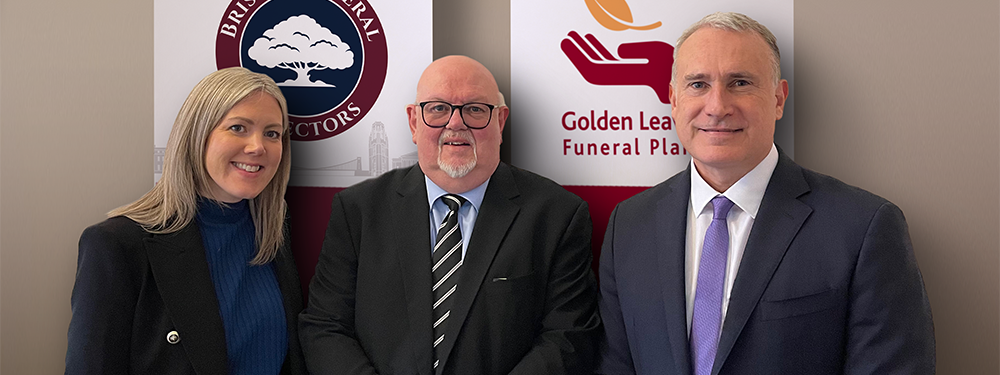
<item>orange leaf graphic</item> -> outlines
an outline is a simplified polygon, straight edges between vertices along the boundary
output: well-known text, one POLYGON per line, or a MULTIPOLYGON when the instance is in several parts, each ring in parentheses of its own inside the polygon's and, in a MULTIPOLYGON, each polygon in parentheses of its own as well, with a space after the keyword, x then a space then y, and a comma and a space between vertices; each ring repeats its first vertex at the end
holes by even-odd
POLYGON ((598 0, 597 2, 606 12, 612 16, 629 23, 633 22, 632 14, 626 0, 598 0))
POLYGON ((630 26, 625 25, 611 17, 595 0, 585 0, 586 5, 593 16, 602 26, 614 31, 620 31, 628 29, 630 26))
POLYGON ((629 27, 635 30, 648 30, 657 28, 661 26, 662 22, 658 21, 654 23, 649 25, 643 26, 631 26, 629 27))
POLYGON ((585 0, 586 5, 594 18, 603 26, 614 31, 621 31, 629 29, 642 30, 647 30, 657 28, 663 24, 659 21, 649 25, 641 26, 628 25, 633 22, 633 18, 630 8, 625 0, 585 0))

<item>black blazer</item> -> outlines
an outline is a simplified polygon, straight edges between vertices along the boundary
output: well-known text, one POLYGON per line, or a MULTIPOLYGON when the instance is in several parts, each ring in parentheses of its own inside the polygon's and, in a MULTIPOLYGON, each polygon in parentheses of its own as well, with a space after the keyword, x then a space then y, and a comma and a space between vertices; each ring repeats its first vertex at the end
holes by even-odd
MULTIPOLYGON (((223 325, 198 226, 194 223, 175 233, 163 235, 150 234, 127 217, 115 217, 86 229, 81 236, 76 280, 72 295, 72 316, 66 360, 66 374, 186 374, 215 375, 228 373, 227 352, 223 325), (170 331, 176 331, 181 339, 175 344, 168 343, 167 336, 170 331)), ((279 286, 283 296, 287 327, 289 331, 288 350, 281 374, 304 374, 305 370, 297 333, 297 316, 302 308, 301 288, 287 238, 274 263, 279 286)))
MULTIPOLYGON (((597 292, 591 268, 591 223, 586 203, 551 181, 501 163, 490 179, 464 259, 444 344, 445 354, 436 373, 469 375, 590 373, 600 321, 596 305, 597 292)), ((418 166, 392 171, 343 191, 334 196, 328 229, 314 277, 310 285, 309 305, 300 317, 300 332, 309 370, 315 374, 432 374, 432 286, 429 211, 424 176, 418 166)))
MULTIPOLYGON (((781 153, 755 219, 733 287, 712 374, 933 374, 935 350, 931 312, 901 210, 885 199, 801 167, 781 153)), ((618 205, 609 221, 600 261, 601 310, 606 332, 599 374, 690 374, 691 368, 685 305, 685 244, 691 173, 690 168, 618 205)))

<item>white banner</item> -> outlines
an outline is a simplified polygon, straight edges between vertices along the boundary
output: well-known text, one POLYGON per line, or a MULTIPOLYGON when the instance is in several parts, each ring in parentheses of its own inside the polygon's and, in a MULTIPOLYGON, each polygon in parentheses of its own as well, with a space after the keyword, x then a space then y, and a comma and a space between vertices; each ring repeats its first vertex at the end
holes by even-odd
POLYGON ((414 100, 416 83, 422 70, 432 60, 432 0, 406 1, 374 0, 158 0, 154 2, 154 152, 156 159, 154 180, 158 180, 162 169, 162 154, 178 110, 192 88, 204 76, 220 68, 239 66, 272 76, 281 88, 288 102, 292 126, 292 186, 346 187, 394 168, 416 164, 416 154, 406 121, 404 106, 414 100))
MULTIPOLYGON (((776 35, 781 53, 782 76, 793 86, 793 0, 736 1, 570 0, 546 1, 511 0, 511 114, 517 127, 512 130, 512 163, 546 176, 564 185, 633 186, 653 186, 685 168, 690 159, 674 132, 667 89, 672 62, 673 44, 686 28, 706 15, 718 11, 741 12, 765 25, 776 35)), ((793 113, 790 102, 777 126, 776 143, 792 155, 793 113)))

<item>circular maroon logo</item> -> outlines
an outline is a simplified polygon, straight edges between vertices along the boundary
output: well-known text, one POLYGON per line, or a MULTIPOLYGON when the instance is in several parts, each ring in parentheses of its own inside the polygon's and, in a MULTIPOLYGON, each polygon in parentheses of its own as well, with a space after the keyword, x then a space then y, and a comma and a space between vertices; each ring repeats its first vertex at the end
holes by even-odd
POLYGON ((268 75, 276 81, 288 103, 292 139, 298 141, 321 140, 340 134, 353 126, 369 112, 381 92, 386 76, 388 54, 381 23, 370 4, 361 0, 232 0, 221 20, 216 41, 216 59, 218 69, 237 66, 268 75))

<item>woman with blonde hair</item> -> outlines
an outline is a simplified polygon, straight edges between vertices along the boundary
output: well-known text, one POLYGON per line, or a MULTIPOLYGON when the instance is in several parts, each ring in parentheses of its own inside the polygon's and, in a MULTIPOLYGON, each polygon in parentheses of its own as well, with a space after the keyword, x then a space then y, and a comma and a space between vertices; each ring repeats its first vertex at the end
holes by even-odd
POLYGON ((109 219, 86 229, 80 238, 77 274, 71 300, 72 310, 65 373, 69 374, 305 374, 297 332, 297 316, 302 308, 301 290, 285 227, 286 204, 283 199, 290 170, 290 137, 286 101, 271 78, 239 67, 213 72, 196 85, 180 109, 168 141, 161 180, 139 200, 108 212, 109 219))

